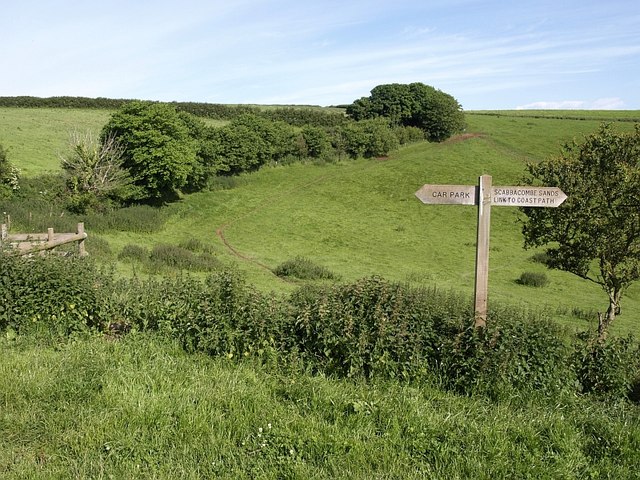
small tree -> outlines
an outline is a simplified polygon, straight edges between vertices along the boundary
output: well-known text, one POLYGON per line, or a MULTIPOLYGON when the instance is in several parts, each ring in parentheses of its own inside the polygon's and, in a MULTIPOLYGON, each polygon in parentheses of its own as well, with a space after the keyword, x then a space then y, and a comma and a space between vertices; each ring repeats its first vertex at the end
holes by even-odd
POLYGON ((215 150, 214 158, 215 158, 216 171, 221 174, 238 174, 245 171, 257 170, 264 162, 264 158, 267 147, 259 134, 244 125, 236 125, 228 124, 216 130, 214 138, 215 150))
POLYGON ((207 184, 210 178, 216 175, 220 167, 216 163, 216 153, 215 128, 207 125, 202 119, 190 113, 183 111, 179 111, 178 116, 188 129, 190 137, 195 140, 196 150, 196 160, 191 171, 188 176, 186 185, 183 187, 185 191, 192 192, 202 190, 207 184))
POLYGON ((319 158, 329 156, 332 150, 330 138, 326 131, 322 128, 310 125, 304 125, 301 130, 301 136, 308 156, 314 158, 319 158))
POLYGON ((70 134, 69 149, 68 153, 60 155, 61 165, 65 173, 67 187, 73 201, 70 206, 72 210, 82 213, 99 206, 103 206, 106 200, 112 200, 118 203, 128 198, 131 179, 127 171, 122 168, 123 149, 112 135, 104 138, 101 143, 90 132, 82 133, 74 131, 70 134))
POLYGON ((636 125, 635 132, 628 134, 616 133, 607 125, 603 125, 599 131, 586 137, 582 145, 575 142, 566 145, 560 156, 528 166, 529 177, 526 182, 539 181, 545 185, 560 187, 569 197, 558 209, 536 208, 523 209, 526 219, 523 228, 525 247, 551 245, 547 250, 547 266, 569 272, 600 285, 608 295, 609 302, 606 313, 598 315, 598 336, 603 340, 619 309, 621 297, 630 284, 640 278, 640 126, 636 125))
POLYGON ((295 154, 296 148, 296 136, 291 126, 281 121, 274 121, 251 114, 244 114, 234 119, 229 125, 233 128, 245 128, 258 135, 262 142, 259 154, 259 166, 272 162, 278 162, 290 155, 295 154))

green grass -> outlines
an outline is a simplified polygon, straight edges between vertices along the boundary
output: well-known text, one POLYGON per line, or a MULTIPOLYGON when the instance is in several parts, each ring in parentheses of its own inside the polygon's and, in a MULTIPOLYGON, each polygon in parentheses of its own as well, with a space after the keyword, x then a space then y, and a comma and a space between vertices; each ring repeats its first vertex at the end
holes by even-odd
POLYGON ((179 347, 158 337, 134 333, 118 341, 96 336, 63 343, 21 337, 0 339, 0 477, 8 479, 39 478, 228 478, 383 479, 544 478, 635 478, 640 467, 640 412, 637 407, 575 398, 539 399, 517 399, 497 405, 480 398, 457 397, 427 386, 411 386, 398 383, 367 383, 331 379, 184 353, 179 347))
MULTIPOLYGON (((346 282, 376 274, 389 278, 472 294, 475 256, 476 209, 468 206, 423 205, 413 194, 424 183, 476 184, 479 175, 492 174, 494 186, 517 183, 524 173, 525 161, 537 161, 558 153, 565 142, 597 130, 603 119, 620 119, 615 128, 632 129, 634 123, 626 121, 640 116, 640 112, 563 112, 515 111, 511 112, 468 112, 467 135, 439 144, 420 143, 405 147, 384 160, 344 160, 333 164, 276 166, 238 177, 229 188, 185 196, 183 200, 167 208, 169 217, 163 229, 153 233, 116 232, 99 234, 116 257, 127 244, 137 243, 151 250, 156 244, 179 244, 195 237, 224 264, 235 264, 260 290, 288 292, 298 285, 273 275, 274 268, 291 258, 302 257, 323 266, 346 282)), ((491 231, 489 306, 504 303, 547 309, 559 320, 577 329, 595 328, 595 312, 607 309, 606 296, 598 286, 563 272, 549 271, 531 258, 540 251, 524 251, 518 212, 516 208, 493 208, 491 231), (516 282, 523 271, 546 274, 550 284, 536 293, 516 282)), ((11 128, 28 131, 36 124, 56 124, 89 123, 90 116, 98 127, 97 113, 89 111, 0 109, 0 115, 14 115, 11 128)), ((55 169, 58 164, 34 155, 46 144, 65 141, 66 129, 52 128, 30 136, 27 152, 14 147, 10 158, 19 168, 38 163, 40 170, 55 169)), ((640 285, 635 284, 622 300, 622 313, 613 326, 616 334, 637 333, 640 314, 640 285)), ((119 262, 118 271, 130 275, 136 268, 119 262)), ((87 220, 86 228, 91 236, 91 222, 87 220)))
POLYGON ((9 161, 20 169, 23 175, 31 176, 60 170, 60 164, 59 155, 67 150, 70 132, 77 130, 81 132, 90 131, 97 135, 108 120, 111 112, 104 110, 80 109, 62 109, 36 108, 32 109, 12 108, 0 108, 0 144, 7 148, 9 161))

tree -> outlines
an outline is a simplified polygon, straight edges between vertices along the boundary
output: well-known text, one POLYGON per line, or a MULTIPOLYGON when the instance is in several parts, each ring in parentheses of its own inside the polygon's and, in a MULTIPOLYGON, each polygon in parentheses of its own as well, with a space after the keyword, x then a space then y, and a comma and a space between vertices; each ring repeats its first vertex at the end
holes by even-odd
POLYGON ((409 89, 412 97, 416 103, 416 106, 409 121, 405 126, 412 126, 420 128, 424 131, 428 140, 439 142, 445 140, 455 134, 463 131, 465 127, 464 113, 461 106, 454 97, 432 87, 419 83, 414 83, 409 85, 409 89))
POLYGON ((202 190, 207 184, 209 179, 214 176, 220 171, 220 167, 216 162, 216 141, 215 128, 207 125, 202 119, 190 113, 181 110, 178 115, 186 126, 192 139, 195 139, 196 149, 196 161, 193 168, 188 177, 185 187, 185 191, 193 192, 202 190))
POLYGON ((291 126, 281 121, 274 121, 252 114, 244 114, 234 119, 229 125, 234 128, 240 128, 245 127, 260 137, 262 141, 262 147, 259 154, 259 166, 271 162, 278 162, 290 155, 295 154, 296 148, 296 136, 291 126))
POLYGON ((101 141, 105 142, 107 138, 112 137, 123 147, 123 166, 130 174, 137 189, 136 200, 163 201, 174 198, 179 190, 185 186, 197 165, 197 142, 190 134, 188 127, 173 106, 166 104, 135 101, 126 104, 114 113, 102 132, 101 141))
POLYGON ((344 144, 344 150, 352 159, 361 156, 368 158, 386 156, 393 150, 397 149, 399 145, 398 139, 389 126, 387 121, 381 118, 376 118, 347 123, 340 128, 344 144))
POLYGON ((616 133, 607 125, 603 125, 597 132, 587 136, 582 144, 575 142, 567 144, 560 155, 537 164, 528 164, 529 181, 562 188, 569 198, 557 209, 523 209, 526 219, 523 228, 525 247, 547 246, 548 266, 569 272, 600 285, 608 295, 609 304, 605 314, 598 313, 598 336, 603 340, 620 307, 620 300, 629 285, 640 278, 640 126, 636 125, 634 133, 616 133))
POLYGON ((233 125, 229 124, 215 130, 215 161, 218 172, 231 175, 258 169, 264 161, 264 157, 263 153, 267 148, 262 139, 256 132, 244 125, 233 125))
POLYGON ((394 84, 379 85, 372 90, 370 97, 363 97, 347 107, 347 114, 357 121, 379 117, 386 117, 392 126, 404 126, 417 127, 423 130, 427 139, 431 141, 442 141, 463 130, 465 126, 464 115, 461 106, 454 97, 430 86, 420 83, 394 84))
POLYGON ((113 136, 107 136, 101 143, 90 132, 82 133, 75 131, 70 134, 69 152, 60 156, 62 169, 65 173, 65 182, 71 198, 71 209, 80 213, 84 213, 94 208, 101 208, 111 201, 118 203, 127 199, 130 194, 129 188, 131 181, 129 174, 122 166, 123 149, 113 136))
POLYGON ((329 156, 332 150, 330 138, 326 131, 323 128, 310 125, 304 125, 301 130, 300 135, 306 151, 306 155, 313 158, 320 158, 329 156))

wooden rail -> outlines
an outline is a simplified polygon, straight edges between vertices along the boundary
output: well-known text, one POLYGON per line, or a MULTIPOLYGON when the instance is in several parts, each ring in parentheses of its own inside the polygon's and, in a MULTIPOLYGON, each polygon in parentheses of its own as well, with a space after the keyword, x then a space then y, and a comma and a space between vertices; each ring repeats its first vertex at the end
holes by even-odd
POLYGON ((23 233, 9 234, 7 225, 2 223, 0 233, 0 247, 7 247, 15 252, 14 254, 22 256, 53 249, 59 246, 77 241, 78 247, 78 255, 83 256, 89 255, 85 249, 84 241, 88 237, 84 229, 84 223, 78 223, 76 233, 54 233, 54 228, 49 228, 47 233, 23 233))

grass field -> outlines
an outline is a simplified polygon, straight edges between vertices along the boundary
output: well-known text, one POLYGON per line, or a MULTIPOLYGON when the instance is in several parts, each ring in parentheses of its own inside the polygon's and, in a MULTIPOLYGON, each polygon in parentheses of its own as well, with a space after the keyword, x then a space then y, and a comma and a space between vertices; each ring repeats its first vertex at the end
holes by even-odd
MULTIPOLYGON (((563 143, 596 130, 604 119, 620 118, 615 128, 631 129, 639 112, 512 111, 467 113, 468 128, 464 135, 440 144, 419 143, 404 148, 385 159, 346 161, 326 165, 300 164, 271 167, 235 178, 231 188, 185 196, 182 201, 167 208, 169 219, 162 231, 152 234, 116 233, 101 235, 115 254, 130 242, 150 247, 158 243, 179 243, 194 238, 204 243, 224 263, 236 265, 245 272, 248 280, 262 290, 289 292, 298 286, 271 273, 280 263, 297 256, 306 257, 336 273, 345 282, 376 274, 389 278, 472 294, 475 254, 476 212, 474 207, 441 205, 424 206, 413 194, 423 183, 476 184, 479 175, 491 174, 495 185, 517 183, 522 177, 526 161, 537 161, 559 152, 563 143)), ((493 208, 490 260, 490 304, 506 303, 547 309, 558 319, 580 329, 594 326, 596 312, 606 309, 606 296, 598 286, 563 272, 551 271, 530 259, 535 252, 523 250, 518 211, 514 208, 493 208), (516 283, 522 272, 544 272, 551 282, 541 290, 516 283)), ((58 168, 53 145, 64 146, 67 128, 99 130, 110 112, 72 110, 0 109, 0 142, 4 142, 9 130, 21 133, 20 141, 9 141, 10 159, 28 175, 58 168)), ((640 309, 640 286, 634 285, 622 300, 622 312, 613 329, 619 333, 636 332, 640 309)), ((120 264, 121 272, 131 272, 130 267, 120 264)), ((91 236, 91 223, 85 226, 91 236)))
POLYGON ((29 176, 60 170, 59 154, 65 152, 68 147, 70 133, 75 130, 82 132, 90 130, 94 133, 98 134, 103 125, 108 121, 111 112, 104 110, 78 109, 52 109, 46 108, 36 109, 0 108, 0 144, 7 148, 10 161, 21 170, 22 174, 29 176))

